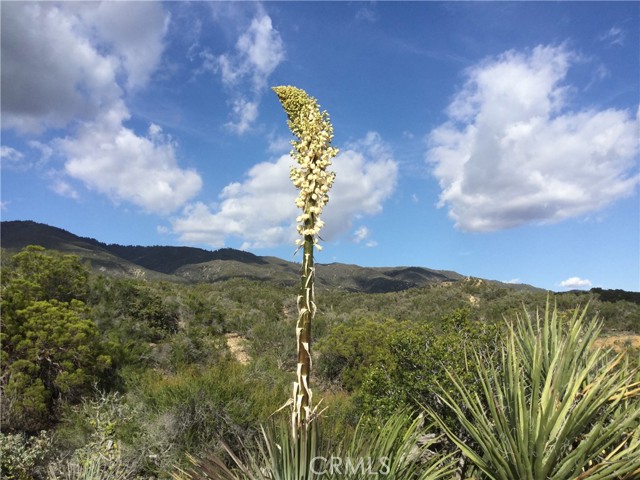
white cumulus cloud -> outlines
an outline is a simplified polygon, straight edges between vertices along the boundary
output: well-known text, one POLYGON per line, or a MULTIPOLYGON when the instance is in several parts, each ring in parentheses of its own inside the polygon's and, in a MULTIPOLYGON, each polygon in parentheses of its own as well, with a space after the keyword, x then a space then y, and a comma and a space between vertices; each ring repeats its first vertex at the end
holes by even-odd
POLYGON ((172 223, 172 230, 179 235, 181 240, 192 243, 202 243, 217 247, 223 246, 227 237, 241 238, 244 243, 243 248, 257 248, 292 242, 295 234, 294 224, 296 213, 294 201, 297 192, 289 180, 288 172, 292 162, 289 156, 283 156, 274 162, 265 162, 257 164, 247 172, 245 181, 228 184, 219 195, 220 204, 213 206, 198 202, 185 208, 182 217, 175 219, 172 223))
POLYGON ((341 151, 334 161, 333 169, 336 173, 336 178, 329 196, 330 200, 323 211, 323 218, 326 224, 320 235, 329 240, 351 229, 354 221, 365 215, 372 216, 382 211, 384 201, 388 199, 395 190, 397 180, 398 166, 389 148, 384 142, 378 133, 370 132, 364 138, 349 145, 341 151))
POLYGON ((591 287, 592 283, 590 280, 581 278, 576 276, 574 276, 560 282, 559 285, 560 287, 568 289, 587 289, 591 287))
POLYGON ((58 140, 57 145, 66 158, 65 171, 69 176, 82 181, 87 187, 106 195, 116 202, 126 201, 140 207, 149 212, 164 214, 170 213, 184 204, 200 190, 203 182, 196 171, 178 168, 174 145, 170 138, 162 134, 160 127, 152 124, 146 136, 140 136, 122 125, 128 117, 128 113, 124 105, 119 105, 97 119, 82 126, 75 138, 58 140))
POLYGON ((126 103, 128 91, 144 87, 160 63, 169 17, 158 2, 74 2, 62 3, 10 2, 2 7, 2 128, 14 129, 21 134, 38 134, 53 128, 68 128, 66 136, 49 142, 31 141, 29 145, 41 153, 41 164, 54 155, 62 157, 65 166, 49 176, 52 182, 51 188, 61 195, 77 199, 78 193, 71 183, 72 179, 79 180, 89 189, 107 195, 116 202, 129 202, 149 212, 168 213, 180 207, 197 193, 201 186, 200 176, 194 170, 179 168, 175 144, 153 124, 146 135, 139 135, 123 124, 131 117, 126 103))
MULTIPOLYGON (((295 206, 296 190, 289 180, 289 169, 295 163, 289 155, 283 155, 273 162, 264 162, 256 165, 247 172, 245 180, 227 185, 220 194, 218 205, 209 205, 199 202, 187 206, 181 216, 173 219, 172 230, 184 242, 207 244, 216 247, 224 246, 229 237, 243 240, 242 248, 260 248, 293 243, 296 237, 295 219, 299 212, 295 206)), ((323 218, 326 224, 320 235, 329 241, 349 231, 356 219, 378 213, 382 210, 384 201, 394 192, 397 175, 397 164, 378 134, 370 133, 364 139, 349 146, 334 159, 332 168, 336 173, 336 178, 332 189, 329 193, 330 200, 323 213, 323 218)))
POLYGON ((160 2, 118 2, 105 1, 88 3, 82 13, 85 22, 94 26, 101 40, 111 48, 127 75, 126 84, 127 89, 136 89, 147 84, 152 74, 159 65, 164 48, 164 37, 167 31, 170 17, 164 12, 160 2))
POLYGON ((467 82, 455 96, 448 109, 449 120, 430 132, 427 159, 441 187, 439 206, 446 206, 457 227, 467 231, 492 231, 526 224, 555 222, 602 209, 619 199, 633 194, 640 178, 634 170, 637 159, 639 118, 627 111, 611 109, 599 110, 568 111, 566 99, 568 88, 563 82, 576 55, 564 47, 539 46, 527 53, 511 51, 469 69, 467 82))

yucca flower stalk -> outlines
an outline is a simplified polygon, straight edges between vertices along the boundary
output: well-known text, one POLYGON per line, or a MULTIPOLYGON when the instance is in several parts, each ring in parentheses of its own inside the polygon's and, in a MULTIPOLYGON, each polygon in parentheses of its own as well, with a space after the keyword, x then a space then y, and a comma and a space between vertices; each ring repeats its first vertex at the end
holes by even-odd
POLYGON ((449 392, 441 391, 441 399, 457 417, 463 436, 444 422, 444 418, 431 409, 427 409, 445 433, 484 474, 484 478, 506 480, 520 479, 535 480, 604 480, 640 478, 640 384, 634 377, 636 373, 625 365, 622 354, 614 356, 611 352, 593 347, 601 328, 601 322, 586 320, 586 309, 577 309, 567 323, 548 304, 544 315, 537 314, 534 318, 527 312, 515 325, 511 325, 498 358, 487 359, 477 356, 476 372, 481 386, 480 393, 474 393, 456 377, 450 376, 461 399, 457 401, 449 392))
POLYGON ((297 230, 301 237, 296 242, 303 252, 301 283, 300 292, 297 298, 298 316, 296 327, 297 349, 297 378, 293 386, 292 430, 294 433, 311 420, 315 412, 312 406, 312 394, 310 386, 311 362, 311 325, 316 312, 314 293, 314 248, 321 249, 318 240, 323 223, 320 218, 323 208, 328 202, 328 192, 334 181, 335 173, 327 170, 338 151, 331 143, 333 136, 333 129, 327 111, 320 111, 317 100, 309 95, 303 90, 290 86, 273 87, 288 117, 287 123, 296 140, 292 141, 291 155, 299 165, 291 168, 290 177, 294 185, 300 191, 295 204, 303 211, 297 218, 297 230))

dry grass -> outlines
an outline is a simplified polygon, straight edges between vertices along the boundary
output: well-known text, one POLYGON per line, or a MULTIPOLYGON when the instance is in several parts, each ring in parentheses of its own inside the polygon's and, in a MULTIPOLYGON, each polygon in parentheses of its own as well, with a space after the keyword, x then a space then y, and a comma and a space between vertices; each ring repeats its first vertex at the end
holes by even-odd
POLYGON ((594 346, 599 347, 612 348, 616 351, 620 351, 629 347, 640 348, 640 335, 636 335, 631 333, 625 334, 603 336, 599 338, 594 342, 594 346))

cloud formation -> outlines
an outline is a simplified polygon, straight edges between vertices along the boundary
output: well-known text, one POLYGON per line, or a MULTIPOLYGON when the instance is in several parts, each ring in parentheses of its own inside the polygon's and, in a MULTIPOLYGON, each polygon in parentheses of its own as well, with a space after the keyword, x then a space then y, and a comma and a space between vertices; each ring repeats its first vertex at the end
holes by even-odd
POLYGON ((76 137, 72 139, 61 139, 56 144, 67 159, 64 169, 69 176, 82 181, 89 188, 106 195, 116 203, 126 201, 142 208, 148 212, 163 214, 171 213, 184 204, 200 190, 203 182, 195 170, 181 169, 177 164, 174 144, 169 137, 163 134, 160 127, 152 124, 146 136, 138 136, 130 129, 123 126, 123 122, 128 118, 128 112, 122 103, 120 109, 113 107, 106 115, 84 125, 80 128, 76 137))
POLYGON ((323 218, 326 224, 321 233, 322 237, 328 240, 333 239, 352 228, 354 221, 364 216, 372 216, 381 212, 383 208, 383 204, 395 190, 398 172, 398 165, 390 149, 377 132, 369 132, 364 138, 348 145, 338 155, 333 162, 333 169, 336 173, 336 178, 329 196, 330 200, 323 211, 323 218))
POLYGON ((123 6, 117 2, 103 1, 87 5, 81 12, 84 24, 93 26, 102 42, 109 46, 122 67, 121 71, 126 74, 126 88, 130 90, 145 86, 153 73, 159 65, 164 48, 164 37, 167 31, 170 18, 163 10, 159 3, 151 2, 130 2, 123 6))
POLYGON ((611 45, 623 46, 625 42, 626 31, 617 26, 613 26, 604 34, 600 35, 599 40, 609 43, 611 45))
MULTIPOLYGON (((224 246, 229 237, 243 240, 243 249, 270 247, 285 244, 293 245, 296 237, 295 220, 298 213, 295 203, 297 192, 289 180, 289 169, 294 163, 289 155, 283 155, 275 161, 259 163, 249 170, 244 181, 226 185, 219 197, 219 205, 207 205, 199 201, 184 209, 182 216, 172 221, 172 230, 182 241, 219 247, 224 246)), ((334 159, 332 168, 337 174, 332 190, 328 193, 330 200, 322 214, 326 224, 321 234, 324 239, 329 241, 349 231, 356 219, 378 213, 382 210, 384 201, 394 192, 397 176, 397 163, 378 134, 370 132, 364 139, 349 146, 334 159)))
POLYGON ((467 71, 467 81, 454 97, 447 110, 449 120, 430 132, 427 159, 441 187, 439 206, 446 206, 457 228, 467 231, 491 231, 515 227, 523 224, 556 222, 602 209, 619 199, 633 194, 640 178, 633 170, 637 159, 639 118, 626 111, 613 109, 601 110, 567 111, 568 86, 562 84, 576 55, 564 47, 539 46, 527 53, 511 51, 475 66, 467 71))
POLYGON ((592 286, 592 282, 587 279, 583 279, 579 277, 575 276, 576 277, 571 277, 559 283, 560 287, 568 289, 587 289, 592 286))
POLYGON ((49 128, 63 128, 74 118, 90 118, 99 112, 102 105, 109 104, 121 96, 122 92, 116 80, 118 69, 117 59, 112 55, 100 54, 89 39, 90 25, 85 25, 81 16, 73 11, 77 4, 64 4, 60 6, 33 2, 9 2, 3 5, 1 37, 2 59, 1 79, 2 89, 2 128, 12 128, 21 133, 40 133, 49 128))
POLYGON ((168 213, 178 208, 197 193, 201 185, 201 179, 195 171, 179 168, 174 142, 153 125, 147 135, 139 135, 123 124, 131 117, 126 104, 127 92, 145 86, 160 62, 164 47, 163 40, 169 19, 158 2, 121 3, 117 2, 61 3, 10 2, 3 6, 2 25, 2 128, 10 128, 21 134, 40 134, 48 130, 69 127, 71 134, 47 143, 32 141, 33 147, 50 157, 55 153, 64 159, 64 167, 51 176, 52 189, 62 195, 77 198, 77 191, 69 184, 70 179, 80 180, 87 188, 107 195, 116 202, 129 202, 149 212, 168 213))
POLYGON ((2 145, 0 148, 0 159, 2 163, 2 168, 21 169, 25 169, 23 160, 24 154, 14 148, 8 146, 2 145))
POLYGON ((355 231, 353 235, 353 239, 355 243, 359 244, 363 243, 367 247, 373 247, 377 246, 377 241, 369 239, 371 232, 367 227, 363 226, 355 231))
POLYGON ((279 34, 273 27, 271 18, 261 9, 246 31, 240 35, 235 46, 235 51, 231 54, 223 54, 218 59, 223 83, 228 86, 235 86, 240 80, 250 77, 254 91, 259 91, 265 88, 267 79, 275 69, 284 59, 284 46, 279 34))
MULTIPOLYGON (((240 135, 250 130, 257 118, 260 99, 265 88, 269 77, 285 57, 285 48, 279 32, 274 28, 270 17, 265 11, 261 4, 257 4, 257 11, 247 28, 240 33, 232 51, 216 56, 207 50, 200 53, 204 61, 202 68, 219 74, 223 85, 231 91, 231 119, 226 125, 230 130, 240 135)), ((218 20, 229 19, 229 12, 218 20)))

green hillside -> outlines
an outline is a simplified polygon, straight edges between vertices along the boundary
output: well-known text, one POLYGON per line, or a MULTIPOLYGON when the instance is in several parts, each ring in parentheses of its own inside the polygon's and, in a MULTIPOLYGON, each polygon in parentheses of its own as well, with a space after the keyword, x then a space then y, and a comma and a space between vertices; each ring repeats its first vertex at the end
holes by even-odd
MULTIPOLYGON (((289 399, 296 366, 295 338, 296 304, 299 264, 227 249, 213 252, 181 247, 115 247, 31 222, 2 222, 2 347, 0 460, 3 478, 170 478, 178 465, 188 469, 187 452, 204 459, 216 454, 230 465, 223 443, 241 455, 254 451, 261 425, 269 425, 275 412, 289 399), (48 248, 22 247, 37 243, 48 248), (96 469, 87 477, 84 468, 96 469)), ((599 318, 603 329, 596 345, 608 345, 615 350, 598 349, 603 369, 616 350, 627 355, 607 370, 609 378, 636 386, 640 330, 640 304, 637 293, 601 290, 553 293, 416 267, 363 268, 350 264, 319 265, 318 311, 313 324, 313 394, 327 409, 321 420, 323 445, 337 445, 353 436, 387 432, 399 411, 430 412, 443 422, 438 430, 421 431, 421 438, 433 438, 448 428, 460 428, 455 411, 446 407, 436 392, 447 392, 455 403, 465 399, 450 374, 475 393, 482 387, 478 371, 503 372, 499 362, 508 325, 528 326, 537 315, 544 317, 547 303, 561 325, 571 321, 577 306, 588 306, 587 321, 599 318)), ((637 397, 629 395, 619 409, 626 419, 618 434, 626 435, 639 409, 637 397)), ((622 455, 634 447, 631 438, 622 436, 600 450, 606 455, 622 455)), ((434 454, 462 458, 457 446, 440 440, 429 447, 434 454)), ((465 478, 488 478, 467 464, 465 478)), ((420 416, 400 422, 403 429, 420 416)))
MULTIPOLYGON (((261 257, 251 253, 227 248, 211 251, 190 247, 156 246, 124 246, 112 244, 105 244, 94 239, 80 237, 59 228, 27 221, 2 222, 0 230, 2 248, 14 252, 30 245, 39 245, 47 248, 77 255, 90 264, 93 269, 103 274, 172 281, 215 282, 236 278, 264 281, 285 285, 298 285, 300 264, 272 257, 261 257)), ((317 266, 319 284, 330 288, 377 293, 400 291, 436 282, 461 280, 463 276, 454 272, 437 271, 418 267, 368 268, 352 265, 333 263, 317 266)))

